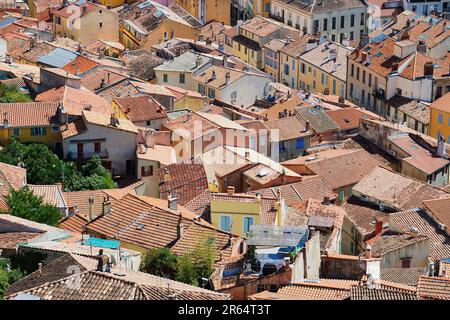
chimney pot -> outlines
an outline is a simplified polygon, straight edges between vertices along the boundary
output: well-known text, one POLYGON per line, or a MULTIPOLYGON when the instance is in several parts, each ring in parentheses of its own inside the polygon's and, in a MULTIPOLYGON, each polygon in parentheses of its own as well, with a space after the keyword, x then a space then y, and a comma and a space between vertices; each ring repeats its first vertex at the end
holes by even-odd
POLYGON ((381 234, 383 229, 383 221, 381 220, 377 220, 375 224, 375 235, 381 234))
POLYGON ((171 195, 170 195, 167 200, 168 200, 168 208, 173 210, 177 210, 178 206, 177 202, 178 200, 178 198, 174 197, 171 195))

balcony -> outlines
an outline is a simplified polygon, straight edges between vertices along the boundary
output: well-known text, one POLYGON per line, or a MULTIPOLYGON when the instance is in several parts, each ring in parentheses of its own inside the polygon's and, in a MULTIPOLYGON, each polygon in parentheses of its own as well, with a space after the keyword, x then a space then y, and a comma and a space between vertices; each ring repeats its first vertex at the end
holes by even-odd
POLYGON ((274 20, 284 23, 284 16, 279 15, 269 14, 269 17, 274 20))
POLYGON ((68 157, 69 158, 75 161, 84 161, 92 159, 94 156, 98 156, 101 159, 108 159, 109 157, 108 151, 106 149, 99 152, 84 152, 80 153, 76 152, 69 152, 68 157))
POLYGON ((385 93, 383 89, 377 89, 373 90, 373 96, 378 99, 383 100, 385 99, 385 93))

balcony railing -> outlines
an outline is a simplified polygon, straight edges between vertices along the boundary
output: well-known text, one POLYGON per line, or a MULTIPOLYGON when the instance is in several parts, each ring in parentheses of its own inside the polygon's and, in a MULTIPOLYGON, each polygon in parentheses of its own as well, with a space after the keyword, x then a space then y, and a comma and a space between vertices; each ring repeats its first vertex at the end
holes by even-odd
POLYGON ((284 23, 284 16, 279 15, 269 14, 269 17, 274 20, 284 23))
POLYGON ((95 156, 97 156, 102 159, 106 159, 109 158, 108 152, 106 149, 99 152, 85 152, 81 153, 75 152, 69 152, 68 157, 73 160, 78 161, 82 161, 91 159, 95 156))

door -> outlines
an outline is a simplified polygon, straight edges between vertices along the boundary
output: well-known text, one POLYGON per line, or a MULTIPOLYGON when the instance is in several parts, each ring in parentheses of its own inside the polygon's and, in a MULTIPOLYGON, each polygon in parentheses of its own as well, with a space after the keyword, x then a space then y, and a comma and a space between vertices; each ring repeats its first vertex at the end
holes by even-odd
POLYGON ((82 143, 78 143, 77 146, 77 156, 79 160, 82 160, 84 157, 84 148, 82 143))

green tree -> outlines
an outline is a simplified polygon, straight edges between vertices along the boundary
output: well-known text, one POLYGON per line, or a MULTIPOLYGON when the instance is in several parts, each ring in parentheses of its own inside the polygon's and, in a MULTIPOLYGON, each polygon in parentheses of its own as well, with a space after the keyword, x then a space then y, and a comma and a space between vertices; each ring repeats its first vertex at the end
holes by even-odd
POLYGON ((188 253, 183 255, 178 258, 176 278, 177 281, 193 285, 198 286, 198 281, 195 268, 193 263, 193 259, 192 255, 188 253))
POLYGON ((9 209, 6 213, 29 220, 54 226, 57 225, 62 216, 61 212, 56 208, 48 204, 44 204, 42 198, 35 195, 31 192, 27 186, 17 190, 10 189, 10 194, 6 198, 6 202, 8 205, 9 209))
POLYGON ((202 278, 209 278, 214 270, 214 245, 215 237, 211 236, 206 236, 199 242, 193 251, 193 258, 197 280, 200 283, 202 283, 202 278))
POLYGON ((103 167, 99 157, 95 156, 79 169, 73 162, 66 162, 61 160, 45 145, 37 143, 25 144, 21 143, 16 138, 11 137, 6 145, 0 152, 0 162, 22 166, 27 169, 27 181, 31 184, 54 184, 62 181, 65 191, 73 191, 107 189, 116 188, 117 184, 114 181, 110 172, 103 167))
POLYGON ((104 168, 99 157, 95 156, 86 163, 86 164, 82 166, 80 172, 73 171, 71 174, 65 181, 65 187, 70 190, 75 191, 86 190, 109 189, 115 188, 118 186, 114 181, 110 172, 104 168))
POLYGON ((9 286, 9 279, 8 274, 5 270, 1 269, 0 270, 0 299, 3 299, 4 295, 4 294, 9 286))
POLYGON ((144 257, 141 263, 141 271, 155 275, 160 276, 171 279, 175 278, 177 271, 177 257, 170 249, 166 248, 150 249, 144 257))
POLYGON ((5 103, 26 102, 32 102, 32 100, 30 96, 20 91, 20 89, 16 86, 15 85, 11 86, 0 84, 0 103, 5 103))

